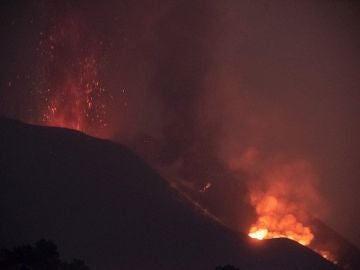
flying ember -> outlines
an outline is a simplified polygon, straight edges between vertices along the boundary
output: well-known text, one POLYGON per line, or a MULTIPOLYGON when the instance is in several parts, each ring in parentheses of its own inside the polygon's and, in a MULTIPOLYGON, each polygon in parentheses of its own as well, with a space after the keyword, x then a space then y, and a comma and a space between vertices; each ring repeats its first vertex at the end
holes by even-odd
POLYGON ((100 77, 99 67, 100 67, 99 44, 88 41, 79 21, 65 16, 59 19, 46 31, 39 33, 38 51, 39 53, 39 63, 38 63, 40 78, 37 84, 35 93, 39 96, 40 112, 36 123, 51 126, 63 127, 78 130, 97 137, 110 137, 108 109, 112 97, 106 89, 100 77))
POLYGON ((101 102, 102 96, 106 94, 105 90, 101 85, 97 77, 96 61, 92 56, 79 63, 78 78, 73 78, 70 73, 66 78, 64 82, 56 88, 53 95, 49 97, 44 97, 45 101, 47 101, 41 120, 42 123, 50 126, 55 126, 69 128, 97 135, 94 128, 105 130, 108 124, 106 120, 106 105, 101 102))

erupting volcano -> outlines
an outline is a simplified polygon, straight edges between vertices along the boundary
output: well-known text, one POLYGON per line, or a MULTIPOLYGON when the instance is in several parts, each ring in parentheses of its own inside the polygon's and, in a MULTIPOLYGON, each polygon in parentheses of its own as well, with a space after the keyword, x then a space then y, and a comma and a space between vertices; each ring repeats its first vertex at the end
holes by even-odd
MULTIPOLYGON (((0 213, 32 236, 51 227, 59 239, 71 238, 68 247, 90 248, 89 259, 110 241, 115 243, 99 261, 115 260, 109 269, 118 269, 121 264, 132 270, 133 257, 141 264, 153 263, 152 269, 206 269, 235 260, 241 269, 282 269, 284 253, 294 255, 285 258, 286 262, 296 261, 295 269, 314 263, 314 269, 359 269, 360 221, 358 213, 359 165, 359 94, 358 23, 359 14, 349 1, 293 1, 269 4, 264 1, 218 1, 214 0, 144 1, 35 1, 24 1, 6 1, 0 4, 0 60, 0 117, 4 117, 0 135, 0 190, 9 202, 7 213, 0 208, 0 213), (36 215, 48 204, 37 201, 43 194, 54 208, 46 209, 41 218, 36 215), (211 251, 200 265, 191 265, 207 248, 211 251), (96 215, 83 205, 98 200, 96 215), (76 234, 81 234, 85 227, 89 230, 83 237, 83 245, 77 245, 76 234), (66 229, 54 221, 54 214, 59 213, 66 229), (24 207, 15 212, 18 196, 24 207), (226 260, 208 262, 209 256, 226 260), (86 201, 78 197, 81 192, 87 193, 86 201), (67 198, 77 203, 68 207, 67 198), (94 246, 87 245, 94 234, 94 246), (35 226, 45 220, 40 230, 35 226), (141 223, 138 212, 147 223, 141 223), (188 235, 186 246, 181 241, 188 235), (18 119, 26 124, 7 119, 18 119), (187 218, 188 225, 180 223, 187 218), (123 246, 115 253, 118 244, 123 246), (133 246, 128 254, 128 244, 133 246)), ((3 233, 11 243, 18 235, 9 233, 3 233)))
POLYGON ((307 247, 315 237, 309 225, 303 225, 310 221, 306 210, 316 202, 316 190, 314 186, 315 177, 312 174, 309 164, 303 161, 299 161, 291 164, 278 165, 274 168, 264 171, 258 189, 253 188, 250 195, 250 202, 254 207, 257 215, 257 219, 256 223, 252 225, 249 232, 249 236, 258 240, 284 237, 295 241, 307 247))
POLYGON ((258 240, 276 238, 288 238, 306 246, 310 244, 314 237, 314 236, 311 230, 308 226, 304 226, 296 217, 293 213, 296 213, 297 205, 290 206, 273 196, 268 195, 262 196, 260 194, 260 200, 254 196, 253 202, 255 205, 258 216, 256 224, 252 225, 250 229, 249 236, 258 240))
MULTIPOLYGON (((315 187, 317 180, 310 164, 304 161, 297 161, 292 163, 278 164, 273 167, 268 168, 258 175, 258 182, 254 185, 250 185, 250 203, 254 207, 256 215, 256 220, 249 229, 248 236, 254 239, 259 240, 278 238, 287 238, 297 242, 302 245, 308 247, 326 259, 338 265, 339 256, 339 249, 348 250, 347 244, 343 245, 341 240, 336 240, 324 241, 325 238, 335 239, 331 232, 324 232, 329 229, 316 225, 316 218, 312 215, 312 211, 321 212, 322 202, 315 187), (322 230, 321 236, 319 231, 322 230)), ((244 155, 249 157, 249 152, 244 155)))
POLYGON ((68 128, 78 130, 97 137, 110 137, 109 122, 109 105, 111 102, 112 96, 105 88, 99 74, 100 58, 98 53, 101 49, 101 42, 95 42, 85 37, 86 33, 83 29, 81 21, 78 16, 72 15, 58 18, 48 27, 47 31, 40 32, 37 50, 39 57, 38 63, 40 78, 35 88, 34 93, 40 97, 39 106, 39 118, 33 122, 40 124, 68 128))
MULTIPOLYGON (((57 87, 55 86, 54 94, 49 97, 45 96, 49 93, 45 93, 44 102, 48 102, 42 115, 41 122, 42 123, 49 126, 55 126, 73 129, 98 136, 106 129, 108 125, 106 117, 106 105, 98 101, 104 96, 105 90, 100 84, 99 80, 97 78, 96 61, 92 56, 79 63, 79 72, 77 73, 78 77, 73 79, 69 74, 70 78, 65 78, 64 82, 57 87)), ((51 92, 50 87, 47 92, 51 92)))
POLYGON ((248 236, 254 239, 258 240, 278 238, 287 238, 297 242, 302 245, 306 246, 323 255, 323 257, 328 259, 333 257, 325 247, 313 242, 316 237, 316 233, 313 227, 313 223, 314 217, 312 213, 317 213, 321 212, 324 204, 322 199, 317 190, 318 179, 310 163, 303 160, 289 160, 289 158, 272 156, 268 157, 256 147, 252 146, 246 148, 238 158, 232 158, 229 164, 229 168, 233 171, 247 175, 248 179, 247 183, 249 190, 249 202, 253 206, 256 217, 255 222, 249 227, 248 236))

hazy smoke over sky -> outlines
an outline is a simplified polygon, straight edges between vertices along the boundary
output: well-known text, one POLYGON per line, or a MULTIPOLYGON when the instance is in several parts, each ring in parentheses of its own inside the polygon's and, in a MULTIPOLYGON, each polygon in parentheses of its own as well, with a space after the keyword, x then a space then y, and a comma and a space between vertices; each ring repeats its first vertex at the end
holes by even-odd
POLYGON ((314 213, 360 246, 360 221, 358 217, 359 195, 359 130, 360 80, 358 73, 360 66, 359 45, 360 24, 358 20, 359 10, 353 1, 251 1, 111 1, 101 4, 62 2, 33 4, 25 3, 20 10, 10 1, 5 5, 1 32, 3 43, 1 51, 2 62, 0 112, 5 115, 26 120, 39 117, 39 103, 41 99, 36 91, 41 83, 39 72, 44 68, 39 58, 39 32, 48 33, 51 26, 61 24, 61 18, 71 18, 78 26, 76 48, 60 50, 62 67, 90 52, 97 57, 99 81, 113 99, 107 103, 107 113, 112 139, 131 145, 159 167, 171 167, 178 178, 190 183, 192 188, 198 190, 208 182, 212 183, 208 198, 203 198, 216 213, 223 213, 223 218, 234 227, 241 220, 233 215, 242 211, 240 206, 246 199, 242 193, 249 188, 247 181, 257 181, 263 170, 295 164, 310 164, 300 174, 311 175, 311 187, 305 193, 313 199, 314 213))

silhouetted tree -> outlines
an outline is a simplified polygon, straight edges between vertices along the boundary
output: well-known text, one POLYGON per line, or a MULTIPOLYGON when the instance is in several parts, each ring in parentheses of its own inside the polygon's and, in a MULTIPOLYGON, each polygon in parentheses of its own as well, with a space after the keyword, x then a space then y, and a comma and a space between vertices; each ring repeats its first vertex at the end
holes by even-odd
POLYGON ((52 241, 44 240, 40 240, 33 246, 28 245, 20 246, 16 247, 11 250, 7 249, 0 250, 0 269, 5 270, 73 270, 90 270, 83 261, 75 259, 70 263, 66 262, 60 260, 58 251, 56 245, 52 241))
POLYGON ((89 270, 89 269, 82 260, 74 259, 71 263, 63 262, 60 266, 59 270, 89 270))
POLYGON ((231 265, 225 265, 223 266, 218 266, 214 269, 217 270, 239 270, 239 269, 231 265))

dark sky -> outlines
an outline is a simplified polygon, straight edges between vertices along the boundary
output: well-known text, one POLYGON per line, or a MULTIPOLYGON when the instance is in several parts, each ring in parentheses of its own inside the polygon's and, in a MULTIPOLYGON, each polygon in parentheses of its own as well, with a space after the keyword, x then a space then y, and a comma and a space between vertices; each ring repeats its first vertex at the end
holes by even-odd
MULTIPOLYGON (((175 168, 174 177, 196 186, 208 181, 207 168, 217 166, 228 171, 238 182, 267 182, 269 177, 254 177, 303 161, 312 169, 299 174, 311 177, 311 191, 320 202, 309 203, 307 210, 320 217, 360 247, 359 185, 359 109, 360 101, 359 54, 360 40, 359 7, 355 1, 264 1, 159 1, 106 1, 100 4, 87 1, 2 1, 0 25, 0 58, 2 62, 0 76, 0 113, 32 123, 43 123, 43 113, 48 110, 49 101, 61 95, 64 101, 59 105, 70 118, 78 112, 70 112, 75 98, 87 98, 67 90, 70 86, 79 87, 89 82, 93 91, 92 102, 98 106, 94 110, 82 112, 101 116, 107 124, 106 135, 115 140, 135 145, 145 137, 157 142, 157 152, 145 153, 162 166, 175 168), (254 149, 259 156, 256 167, 241 167, 241 176, 233 165, 250 149, 254 149), (85 65, 92 59, 96 60, 90 68, 85 65)), ((92 132, 102 126, 97 118, 90 121, 86 117, 85 131, 92 132)), ((211 179, 223 198, 231 190, 218 179, 211 179)), ((297 190, 300 183, 291 183, 291 190, 297 190)), ((307 194, 297 200, 308 201, 307 194)))

